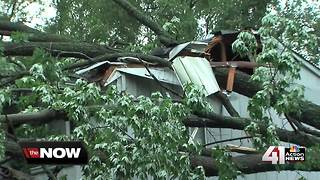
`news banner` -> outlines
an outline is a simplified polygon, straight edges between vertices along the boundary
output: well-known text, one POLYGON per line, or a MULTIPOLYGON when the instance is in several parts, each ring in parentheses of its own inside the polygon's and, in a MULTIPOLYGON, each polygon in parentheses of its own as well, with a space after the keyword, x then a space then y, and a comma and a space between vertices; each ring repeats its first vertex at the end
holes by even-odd
POLYGON ((20 141, 19 144, 22 150, 22 152, 28 164, 88 164, 88 154, 83 143, 80 141, 20 141))
MULTIPOLYGON (((57 142, 43 141, 20 141, 19 144, 22 150, 22 152, 28 164, 88 164, 88 154, 83 143, 80 141, 61 141, 57 142)), ((273 164, 283 164, 297 162, 301 162, 305 161, 306 148, 299 146, 292 146, 288 148, 281 146, 270 146, 267 150, 262 157, 262 162, 269 162, 273 164)))

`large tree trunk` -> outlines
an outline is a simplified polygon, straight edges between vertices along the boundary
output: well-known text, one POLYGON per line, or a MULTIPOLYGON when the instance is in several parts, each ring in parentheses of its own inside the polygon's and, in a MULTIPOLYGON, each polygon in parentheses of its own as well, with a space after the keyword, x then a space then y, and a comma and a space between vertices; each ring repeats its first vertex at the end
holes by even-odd
POLYGON ((17 22, 15 23, 8 21, 4 20, 0 20, 0 35, 9 36, 11 36, 13 32, 26 33, 28 42, 29 41, 40 42, 67 42, 72 40, 66 38, 59 35, 53 34, 48 34, 35 29, 25 25, 25 24, 17 22))
MULTIPOLYGON (((299 121, 314 127, 318 129, 320 129, 320 106, 311 102, 304 100, 300 102, 300 104, 299 109, 293 109, 293 111, 289 113, 291 117, 299 121)), ((247 74, 237 70, 236 75, 234 82, 234 91, 238 93, 248 97, 252 97, 260 90, 262 90, 262 87, 258 84, 250 80, 250 75, 247 74)), ((217 80, 220 87, 226 87, 228 71, 227 69, 215 69, 214 72, 215 72, 215 76, 217 80)))
MULTIPOLYGON (((206 114, 200 114, 201 118, 195 115, 193 115, 182 122, 184 122, 185 126, 192 127, 222 128, 226 128, 242 130, 253 121, 248 118, 222 116, 215 113, 208 113, 206 114)), ((18 126, 22 124, 40 125, 54 120, 61 119, 67 119, 66 113, 62 111, 48 110, 44 110, 39 112, 22 114, 12 114, 7 116, 8 120, 11 121, 14 126, 18 126)), ((305 146, 311 146, 320 143, 320 138, 312 135, 307 134, 303 132, 299 132, 289 131, 284 129, 276 128, 276 132, 279 137, 280 141, 288 142, 305 146)), ((261 131, 262 135, 266 133, 266 127, 260 126, 261 131)), ((1 119, 5 119, 5 116, 0 116, 1 119)))
MULTIPOLYGON (((274 165, 269 162, 262 162, 261 160, 262 158, 262 154, 250 154, 248 155, 244 155, 233 157, 231 159, 233 163, 234 163, 238 170, 245 174, 249 174, 261 172, 274 171, 278 171, 277 166, 274 165)), ((206 176, 217 176, 218 174, 219 169, 218 168, 217 163, 213 157, 203 156, 191 156, 191 163, 193 167, 202 166, 203 166, 205 170, 206 176)), ((313 171, 320 171, 320 167, 315 167, 311 169, 306 170, 301 167, 294 167, 294 164, 288 164, 284 165, 279 165, 279 167, 283 170, 292 170, 313 171)))
POLYGON ((89 58, 93 58, 97 56, 102 55, 109 53, 112 53, 119 52, 109 48, 97 45, 94 45, 86 43, 64 42, 30 42, 20 43, 4 42, 3 44, 4 50, 3 54, 6 56, 32 56, 34 51, 36 48, 40 48, 45 50, 50 53, 54 56, 65 57, 71 57, 87 59, 89 58))

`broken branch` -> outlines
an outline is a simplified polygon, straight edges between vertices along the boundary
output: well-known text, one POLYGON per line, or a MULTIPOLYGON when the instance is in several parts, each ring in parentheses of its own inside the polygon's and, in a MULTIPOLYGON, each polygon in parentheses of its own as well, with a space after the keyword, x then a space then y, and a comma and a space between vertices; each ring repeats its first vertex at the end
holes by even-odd
POLYGON ((152 30, 158 37, 159 38, 161 43, 162 43, 167 47, 176 45, 179 43, 170 36, 167 32, 163 30, 163 28, 153 21, 147 16, 136 8, 132 4, 125 0, 112 0, 120 6, 125 10, 127 11, 127 12, 130 16, 135 18, 141 23, 152 30))

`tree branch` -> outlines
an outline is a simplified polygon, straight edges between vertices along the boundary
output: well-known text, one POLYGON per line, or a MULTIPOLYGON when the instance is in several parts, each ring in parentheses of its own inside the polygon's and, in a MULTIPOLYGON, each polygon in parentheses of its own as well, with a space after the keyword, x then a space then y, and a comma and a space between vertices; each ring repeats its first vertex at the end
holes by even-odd
MULTIPOLYGON (((254 173, 275 170, 275 166, 271 164, 261 162, 261 154, 256 155, 249 155, 234 157, 232 157, 232 161, 234 162, 238 169, 244 173, 254 173)), ((212 127, 217 127, 219 124, 225 127, 239 128, 243 128, 246 124, 242 121, 251 121, 244 118, 224 117, 216 114, 211 113, 206 115, 208 117, 212 117, 207 121, 213 122, 214 126, 212 127)), ((199 165, 204 167, 207 176, 217 175, 218 171, 217 165, 213 157, 197 156, 191 156, 191 163, 193 167, 199 166, 199 165)), ((38 112, 39 115, 35 114, 25 114, 18 119, 19 115, 10 115, 10 120, 17 123, 17 120, 21 120, 19 122, 29 123, 33 121, 41 121, 41 119, 47 121, 50 119, 55 119, 52 117, 58 117, 56 112, 55 114, 51 109, 46 111, 38 112), (51 116, 51 118, 45 117, 43 115, 51 116)), ((6 142, 6 146, 7 154, 13 155, 16 157, 22 157, 21 151, 19 147, 15 142, 10 141, 6 142)), ((292 142, 304 145, 304 143, 300 143, 309 140, 305 138, 300 139, 300 140, 292 142)), ((292 166, 284 166, 288 170, 293 170, 296 168, 292 166)), ((282 133, 290 133, 287 131, 282 129, 282 133)), ((281 131, 279 137, 282 138, 281 131)), ((295 141, 298 138, 293 137, 295 141)), ((315 168, 313 170, 320 170, 315 168)), ((198 121, 197 124, 201 124, 198 121)))
MULTIPOLYGON (((31 56, 33 52, 36 47, 49 49, 52 54, 55 55, 62 51, 80 52, 85 54, 91 57, 97 57, 93 59, 95 60, 76 63, 66 68, 66 69, 70 69, 90 65, 94 63, 106 60, 115 61, 119 57, 131 56, 132 57, 137 57, 149 62, 153 63, 157 63, 165 66, 169 66, 172 64, 170 62, 164 59, 154 56, 141 54, 131 53, 119 53, 109 49, 99 46, 87 44, 76 43, 22 43, 18 44, 14 43, 4 43, 5 48, 4 53, 6 55, 31 56)), ((303 101, 298 105, 300 105, 299 109, 294 112, 289 113, 290 117, 291 117, 299 121, 314 127, 320 130, 320 106, 307 101, 303 101)), ((240 71, 237 71, 237 75, 235 78, 234 91, 246 96, 251 97, 255 95, 258 91, 262 89, 260 85, 249 80, 251 76, 240 71)), ((219 85, 222 87, 226 87, 226 80, 228 72, 227 69, 220 69, 214 69, 215 76, 219 85)), ((82 54, 63 54, 63 56, 70 57, 86 58, 82 54)))
POLYGON ((207 143, 203 145, 204 147, 209 146, 215 144, 226 142, 231 141, 239 140, 253 138, 250 136, 243 136, 245 137, 240 137, 227 139, 218 141, 214 141, 214 142, 207 143))
POLYGON ((228 97, 220 91, 217 93, 216 94, 216 95, 222 103, 230 115, 234 117, 240 117, 239 113, 236 110, 231 103, 228 97))
POLYGON ((0 179, 10 179, 27 180, 31 180, 33 179, 31 175, 26 173, 12 168, 7 166, 0 166, 0 179))
MULTIPOLYGON (((185 120, 183 122, 185 126, 192 127, 197 127, 218 128, 228 128, 233 129, 244 130, 247 125, 249 125, 252 120, 248 118, 222 116, 215 113, 208 113, 206 114, 197 114, 200 116, 191 116, 185 120)), ((276 132, 278 136, 281 141, 288 142, 305 146, 309 147, 318 143, 320 143, 320 138, 318 137, 301 132, 297 133, 293 131, 289 131, 284 129, 276 128, 276 132)), ((261 134, 265 135, 267 133, 266 131, 266 127, 262 126, 260 126, 261 134)))
POLYGON ((4 20, 0 20, 0 35, 11 36, 13 32, 20 32, 25 33, 26 37, 27 35, 27 40, 33 42, 67 42, 71 41, 71 40, 61 36, 60 35, 52 34, 45 33, 30 27, 22 23, 17 22, 13 22, 4 20))
MULTIPOLYGON (((297 109, 293 109, 293 111, 287 114, 292 118, 311 126, 316 127, 314 128, 320 129, 320 106, 309 101, 303 100, 299 103, 299 108, 297 109)), ((258 91, 262 90, 262 87, 258 84, 250 80, 250 75, 247 74, 240 71, 236 71, 237 75, 235 78, 234 85, 234 91, 245 96, 249 97, 253 97, 258 91)), ((226 80, 228 72, 228 71, 229 70, 220 68, 218 69, 214 69, 215 76, 220 87, 226 87, 226 80)))
POLYGON ((0 20, 0 30, 12 31, 16 31, 28 33, 41 33, 41 31, 34 29, 22 23, 18 22, 13 22, 6 20, 0 20))
MULTIPOLYGON (((12 124, 15 128, 16 127, 22 124, 40 125, 46 123, 47 123, 53 120, 60 119, 66 119, 66 113, 62 112, 64 111, 48 110, 41 110, 43 111, 29 113, 17 114, 11 114, 7 115, 8 119, 12 124)), ((4 122, 5 116, 6 115, 0 115, 0 119, 4 122)))
POLYGON ((290 117, 291 116, 286 115, 286 118, 298 127, 299 130, 304 132, 310 134, 320 137, 320 131, 311 129, 305 126, 300 122, 295 119, 290 117))
POLYGON ((49 168, 48 169, 46 165, 41 165, 43 169, 46 173, 50 179, 51 180, 57 180, 57 178, 49 168))
POLYGON ((150 70, 146 64, 139 58, 140 61, 144 66, 148 72, 149 74, 160 86, 161 87, 166 90, 179 97, 182 98, 183 96, 181 95, 176 91, 168 87, 167 87, 160 82, 150 70))
POLYGON ((155 22, 153 21, 135 7, 130 3, 126 0, 112 0, 120 6, 125 10, 126 10, 128 14, 138 20, 139 22, 148 27, 157 35, 160 40, 160 42, 164 44, 165 46, 170 47, 168 46, 173 46, 178 44, 176 40, 169 35, 162 27, 155 22))
POLYGON ((49 53, 51 53, 51 55, 56 56, 63 51, 65 52, 62 57, 71 57, 87 59, 87 57, 86 56, 94 57, 108 53, 114 53, 119 52, 112 49, 102 46, 85 43, 63 42, 35 42, 19 43, 7 42, 3 42, 3 45, 4 49, 3 54, 6 56, 32 56, 33 52, 36 48, 40 48, 44 49, 49 53), (80 52, 87 55, 85 56, 78 54, 72 53, 68 54, 67 52, 80 52))
MULTIPOLYGON (((234 91, 245 96, 249 97, 253 97, 258 91, 262 89, 262 87, 258 84, 251 81, 250 78, 251 76, 245 73, 238 70, 236 72, 237 75, 235 76, 234 85, 233 87, 234 91)), ((228 71, 228 69, 222 68, 217 68, 213 70, 217 81, 220 87, 226 87, 227 83, 228 71)))
POLYGON ((83 67, 91 65, 95 63, 107 60, 112 61, 117 61, 117 58, 122 57, 136 57, 140 59, 142 59, 148 62, 165 66, 170 66, 171 64, 170 62, 162 58, 155 56, 142 54, 136 53, 112 53, 108 54, 105 54, 92 59, 93 60, 87 61, 79 62, 71 65, 65 68, 65 70, 68 70, 83 67))
POLYGON ((16 80, 21 78, 27 75, 29 75, 29 72, 25 71, 21 72, 20 72, 11 76, 9 76, 6 78, 4 78, 0 79, 0 87, 7 86, 5 85, 10 84, 12 83, 16 80))

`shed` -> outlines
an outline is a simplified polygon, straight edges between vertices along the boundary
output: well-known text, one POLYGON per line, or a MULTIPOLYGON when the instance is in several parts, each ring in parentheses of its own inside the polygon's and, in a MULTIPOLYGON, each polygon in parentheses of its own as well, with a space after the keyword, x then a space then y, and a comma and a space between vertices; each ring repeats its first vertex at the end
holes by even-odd
MULTIPOLYGON (((78 71, 79 74, 90 76, 92 81, 97 81, 103 86, 115 85, 119 91, 124 91, 135 96, 143 95, 150 96, 153 92, 157 91, 161 92, 164 96, 169 96, 173 98, 178 98, 176 95, 162 87, 161 84, 182 94, 181 79, 174 73, 173 69, 154 66, 149 66, 149 71, 142 65, 127 65, 123 63, 113 63, 106 61, 94 65, 85 69, 78 71), (93 71, 99 72, 99 77, 91 78, 98 73, 89 74, 93 71), (159 81, 155 81, 154 77, 159 81)), ((231 69, 237 67, 245 73, 252 74, 255 63, 251 63, 246 59, 238 57, 230 52, 231 43, 235 40, 237 33, 233 32, 224 33, 220 32, 208 41, 204 41, 210 43, 214 39, 220 41, 216 45, 212 45, 206 52, 215 52, 213 56, 209 56, 211 60, 210 64, 213 69, 214 74, 216 67, 231 69)), ((320 91, 320 87, 317 83, 320 79, 320 68, 305 60, 297 54, 294 54, 295 59, 302 62, 302 67, 300 72, 301 78, 297 83, 305 86, 305 99, 314 103, 320 105, 320 97, 318 94, 320 91)), ((219 128, 204 128, 200 129, 194 128, 190 128, 190 135, 195 137, 196 140, 204 144, 216 141, 237 137, 246 136, 245 131, 219 128)), ((287 171, 278 172, 266 172, 241 176, 237 178, 249 180, 254 179, 263 179, 268 180, 281 179, 297 179, 301 176, 295 172, 287 171)), ((239 112, 241 117, 249 117, 247 109, 249 98, 235 92, 227 93, 230 100, 235 109, 239 112)), ((210 101, 213 105, 215 112, 222 115, 229 115, 220 100, 210 95, 210 101)), ((277 126, 292 130, 290 126, 280 117, 274 112, 270 112, 277 126)), ((236 140, 225 143, 220 143, 225 145, 230 144, 240 146, 252 147, 250 140, 236 140)), ((316 172, 298 172, 307 178, 316 180, 320 178, 320 173, 316 172)), ((193 52, 188 50, 186 45, 171 57, 176 56, 180 53, 188 53, 193 52)), ((66 174, 73 174, 76 170, 79 174, 79 167, 70 167, 74 169, 66 174)), ((232 81, 232 70, 230 70, 229 77, 226 77, 226 81, 232 81)), ((217 87, 221 89, 227 89, 231 87, 217 87)), ((210 179, 218 179, 218 177, 211 177, 210 179)), ((201 56, 206 56, 205 51, 201 56)), ((212 83, 215 83, 211 76, 212 83)), ((286 142, 284 145, 289 146, 286 142)), ((232 91, 232 86, 230 90, 232 91)))

